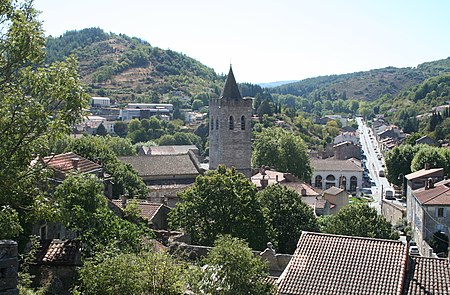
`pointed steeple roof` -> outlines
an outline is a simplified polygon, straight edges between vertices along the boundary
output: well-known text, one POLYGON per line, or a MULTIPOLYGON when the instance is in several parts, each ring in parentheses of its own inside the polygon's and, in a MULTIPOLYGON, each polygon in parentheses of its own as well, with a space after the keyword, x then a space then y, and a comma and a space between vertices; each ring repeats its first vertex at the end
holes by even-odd
POLYGON ((223 98, 242 99, 242 97, 238 88, 232 69, 231 65, 230 64, 230 68, 221 97, 223 98))

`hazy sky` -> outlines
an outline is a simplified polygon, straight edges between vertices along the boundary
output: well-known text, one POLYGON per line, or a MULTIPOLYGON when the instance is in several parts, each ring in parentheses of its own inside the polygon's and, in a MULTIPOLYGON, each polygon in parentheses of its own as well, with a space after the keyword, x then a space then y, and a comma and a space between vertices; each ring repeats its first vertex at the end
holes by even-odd
POLYGON ((450 57, 450 0, 444 0, 277 0, 228 0, 224 1, 204 0, 77 0, 70 1, 52 0, 35 0, 35 7, 42 12, 40 16, 47 35, 58 36, 69 30, 77 30, 90 27, 99 27, 108 32, 121 33, 146 40, 153 46, 181 52, 214 69, 218 73, 227 73, 231 61, 237 82, 255 83, 302 79, 322 75, 347 73, 391 66, 400 67, 413 67, 423 62, 450 57))

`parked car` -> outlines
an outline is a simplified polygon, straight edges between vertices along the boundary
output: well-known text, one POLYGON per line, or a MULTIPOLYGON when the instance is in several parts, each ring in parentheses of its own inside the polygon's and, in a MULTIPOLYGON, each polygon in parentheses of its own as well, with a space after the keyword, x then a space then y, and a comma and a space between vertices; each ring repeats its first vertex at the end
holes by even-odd
POLYGON ((394 196, 394 191, 387 189, 384 194, 385 199, 391 200, 396 198, 394 196))
POLYGON ((409 251, 409 255, 412 256, 420 256, 420 254, 419 250, 417 246, 410 246, 409 251))

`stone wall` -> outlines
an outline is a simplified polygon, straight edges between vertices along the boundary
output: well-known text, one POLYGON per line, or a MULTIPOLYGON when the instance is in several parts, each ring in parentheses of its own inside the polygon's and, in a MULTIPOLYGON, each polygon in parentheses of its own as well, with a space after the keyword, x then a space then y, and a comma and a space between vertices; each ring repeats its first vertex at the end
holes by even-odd
POLYGON ((13 241, 7 240, 0 240, 0 295, 15 295, 20 293, 17 288, 18 280, 18 262, 17 253, 18 255, 17 243, 13 241))

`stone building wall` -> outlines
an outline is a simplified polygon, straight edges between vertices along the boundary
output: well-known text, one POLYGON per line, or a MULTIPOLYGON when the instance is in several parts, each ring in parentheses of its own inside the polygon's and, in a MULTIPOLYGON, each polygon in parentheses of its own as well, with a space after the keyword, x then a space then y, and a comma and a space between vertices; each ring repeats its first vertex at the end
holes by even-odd
POLYGON ((20 293, 17 288, 18 280, 18 260, 17 256, 18 252, 17 243, 13 241, 7 240, 1 240, 0 243, 0 295, 16 295, 20 293))
POLYGON ((209 104, 210 114, 210 132, 209 138, 210 146, 209 150, 210 164, 210 169, 216 169, 219 164, 224 164, 228 167, 234 167, 239 171, 243 173, 249 178, 251 175, 251 131, 252 103, 252 99, 238 99, 222 98, 220 99, 211 99, 209 104), (230 117, 233 117, 233 129, 230 131, 230 117), (241 126, 241 118, 244 118, 244 124, 241 126))

